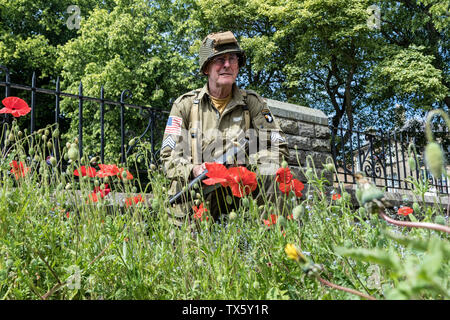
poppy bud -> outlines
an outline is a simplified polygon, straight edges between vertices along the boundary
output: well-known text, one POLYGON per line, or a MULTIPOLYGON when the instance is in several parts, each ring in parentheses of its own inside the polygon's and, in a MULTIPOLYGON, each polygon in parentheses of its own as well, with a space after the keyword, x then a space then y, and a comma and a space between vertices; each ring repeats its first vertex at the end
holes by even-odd
POLYGON ((249 199, 247 198, 242 198, 242 203, 244 207, 249 207, 249 199))
POLYGON ((412 207, 414 212, 417 213, 421 211, 420 209, 421 209, 419 204, 416 202, 414 202, 412 207))
POLYGON ((230 220, 235 220, 237 217, 237 215, 235 211, 231 211, 233 212, 230 212, 229 217, 230 220))
POLYGON ((152 201, 152 205, 151 205, 154 210, 158 210, 159 208, 159 202, 157 198, 154 198, 152 201))
POLYGON ((156 166, 152 163, 151 165, 150 163, 150 169, 152 170, 156 170, 156 166))
POLYGON ((327 171, 332 172, 336 169, 335 168, 334 164, 329 162, 330 163, 326 163, 324 167, 327 171))
POLYGON ((47 146, 50 150, 51 149, 53 145, 51 141, 49 141, 47 142, 47 146))
POLYGON ((136 140, 136 138, 133 138, 133 139, 129 141, 128 145, 131 146, 133 146, 135 144, 136 140))
POLYGON ((425 160, 432 174, 436 179, 440 179, 442 177, 444 165, 444 161, 443 152, 441 147, 438 143, 434 142, 431 142, 426 146, 425 151, 425 160))
POLYGON ((40 161, 40 158, 37 154, 36 156, 35 154, 34 159, 36 162, 40 161))
POLYGON ((52 133, 52 137, 54 138, 58 138, 59 136, 59 130, 57 127, 52 133))
POLYGON ((46 135, 42 135, 42 139, 44 142, 47 141, 47 136, 46 135))
POLYGON ((226 201, 228 205, 231 205, 233 201, 231 196, 229 195, 226 196, 226 201))
POLYGON ((288 164, 284 159, 281 164, 282 169, 283 168, 287 168, 288 166, 288 164))
POLYGON ((57 165, 57 161, 55 157, 50 157, 49 161, 52 166, 56 166, 57 165))
POLYGON ((65 190, 70 190, 71 188, 71 184, 69 183, 65 186, 65 190))
POLYGON ((196 193, 195 190, 191 190, 190 194, 191 192, 191 196, 192 198, 196 197, 196 193))
POLYGON ((357 188, 355 192, 355 195, 357 200, 361 205, 362 203, 362 189, 358 188, 357 188))
POLYGON ((253 286, 254 289, 257 290, 260 288, 260 285, 258 281, 254 281, 253 286))
POLYGON ((94 180, 94 186, 98 187, 100 183, 98 179, 94 180))
POLYGON ((312 168, 308 168, 305 173, 305 175, 309 180, 313 179, 313 172, 312 168))
POLYGON ((66 148, 69 149, 70 149, 71 145, 68 141, 66 144, 66 148))
POLYGON ((199 206, 201 202, 199 201, 201 200, 198 199, 194 200, 194 204, 197 206, 199 206))
POLYGON ((48 136, 50 135, 50 132, 47 128, 44 132, 45 135, 48 136))
POLYGON ((362 192, 361 200, 363 205, 375 199, 379 199, 383 197, 385 193, 376 187, 374 186, 367 189, 362 192))
POLYGON ((23 133, 24 132, 20 131, 17 133, 19 138, 22 138, 23 137, 23 133))
POLYGON ((293 217, 296 221, 297 220, 303 215, 305 210, 303 206, 301 205, 296 206, 293 210, 293 217))
POLYGON ((441 215, 437 215, 434 220, 435 223, 438 224, 446 226, 444 225, 446 225, 446 221, 445 217, 441 215))
POLYGON ((413 171, 416 169, 416 164, 415 160, 412 156, 408 158, 408 161, 410 169, 413 171))
POLYGON ((281 216, 278 216, 276 221, 278 225, 280 225, 282 227, 286 227, 286 221, 285 217, 280 215, 281 216))
POLYGON ((10 133, 8 139, 9 141, 13 142, 15 139, 14 134, 12 133, 10 133))
POLYGON ((198 199, 201 199, 201 194, 200 193, 196 193, 195 197, 198 199))
POLYGON ((121 174, 122 178, 126 180, 127 178, 127 171, 125 170, 123 170, 121 174))
POLYGON ((79 156, 78 149, 72 145, 71 145, 70 149, 68 151, 68 153, 67 153, 70 160, 75 161, 77 160, 79 156))
POLYGON ((65 153, 64 156, 64 160, 67 160, 65 161, 69 160, 69 158, 68 153, 65 153))

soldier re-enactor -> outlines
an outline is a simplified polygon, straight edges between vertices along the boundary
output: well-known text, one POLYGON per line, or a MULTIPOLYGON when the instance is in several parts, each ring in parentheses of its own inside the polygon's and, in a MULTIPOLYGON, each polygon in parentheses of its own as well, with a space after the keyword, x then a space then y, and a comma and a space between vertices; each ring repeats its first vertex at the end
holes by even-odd
MULTIPOLYGON (((161 158, 166 175, 173 181, 168 196, 172 196, 205 170, 205 162, 212 162, 225 151, 244 134, 250 139, 249 153, 245 159, 245 164, 256 163, 263 166, 262 174, 264 187, 256 189, 254 194, 258 200, 262 199, 262 193, 270 193, 277 192, 273 182, 275 172, 283 159, 288 159, 288 149, 284 134, 269 109, 265 100, 254 91, 239 89, 235 82, 240 68, 245 64, 246 56, 231 31, 209 34, 202 42, 199 52, 200 73, 207 76, 207 82, 204 87, 184 94, 175 100, 165 130, 161 151, 161 158)), ((228 188, 222 188, 219 183, 220 188, 206 194, 206 202, 210 215, 215 219, 221 214, 229 212, 235 201, 230 205, 226 200, 226 196, 231 194, 228 188)), ((183 224, 183 219, 191 210, 192 204, 178 205, 171 209, 174 223, 183 224)), ((204 188, 204 194, 209 192, 204 188)))

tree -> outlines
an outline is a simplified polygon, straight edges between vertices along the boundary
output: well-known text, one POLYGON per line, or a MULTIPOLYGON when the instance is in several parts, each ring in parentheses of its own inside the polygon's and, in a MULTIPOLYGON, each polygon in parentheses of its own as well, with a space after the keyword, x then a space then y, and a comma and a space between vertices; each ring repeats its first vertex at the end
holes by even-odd
MULTIPOLYGON (((127 1, 115 0, 116 6, 110 11, 98 8, 93 10, 89 18, 82 22, 79 36, 71 40, 59 50, 58 65, 62 70, 64 88, 71 93, 78 93, 78 88, 81 80, 84 95, 98 97, 102 85, 107 99, 118 100, 123 89, 131 90, 132 98, 126 102, 165 110, 170 109, 169 101, 187 90, 199 86, 195 72, 197 62, 186 56, 188 42, 178 41, 177 35, 183 28, 179 22, 186 18, 186 13, 178 3, 164 0, 149 2, 142 0, 133 0, 127 1)), ((83 147, 88 154, 95 155, 99 154, 100 127, 99 123, 100 113, 98 104, 86 104, 84 117, 87 121, 83 143, 83 147)), ((106 151, 109 161, 116 160, 120 148, 119 111, 116 106, 105 114, 107 142, 106 151)), ((136 111, 127 110, 127 141, 141 134, 147 124, 136 111)), ((77 101, 65 99, 62 104, 62 109, 72 120, 72 125, 65 138, 77 136, 78 120, 77 101)), ((162 134, 165 122, 159 128, 162 134)))
POLYGON ((344 119, 349 128, 358 123, 364 126, 393 127, 392 121, 378 121, 388 120, 396 101, 405 104, 408 110, 427 110, 441 105, 450 90, 446 79, 448 71, 447 41, 448 27, 439 16, 442 11, 438 4, 426 6, 422 14, 411 14, 416 6, 425 6, 417 1, 385 1, 381 7, 381 30, 367 25, 372 13, 367 9, 374 3, 367 1, 307 0, 303 1, 241 0, 227 0, 219 2, 211 0, 198 0, 198 8, 193 16, 205 30, 220 30, 231 29, 239 36, 250 60, 241 77, 243 83, 269 97, 321 109, 332 116, 331 122, 335 127, 344 119), (396 42, 396 29, 411 30, 408 38, 404 39, 402 47, 396 42), (432 35, 435 41, 421 41, 432 35), (390 24, 397 26, 391 29, 390 24))

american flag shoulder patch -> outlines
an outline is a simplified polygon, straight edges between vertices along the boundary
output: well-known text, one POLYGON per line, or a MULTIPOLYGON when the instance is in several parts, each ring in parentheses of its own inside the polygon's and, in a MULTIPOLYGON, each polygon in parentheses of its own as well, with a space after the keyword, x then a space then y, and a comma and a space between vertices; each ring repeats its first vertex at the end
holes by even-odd
POLYGON ((182 118, 175 116, 169 116, 166 126, 164 134, 170 134, 177 135, 181 135, 182 118))
POLYGON ((162 144, 161 149, 162 150, 166 147, 168 147, 173 150, 175 147, 176 143, 172 137, 172 136, 169 135, 166 139, 165 138, 162 144))
POLYGON ((271 134, 271 140, 275 142, 279 141, 280 142, 285 142, 285 140, 278 132, 272 131, 271 134))

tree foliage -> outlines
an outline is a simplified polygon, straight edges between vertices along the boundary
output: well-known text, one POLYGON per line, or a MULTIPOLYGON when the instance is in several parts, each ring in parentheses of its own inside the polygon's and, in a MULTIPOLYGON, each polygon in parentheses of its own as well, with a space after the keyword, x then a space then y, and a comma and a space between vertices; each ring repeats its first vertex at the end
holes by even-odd
MULTIPOLYGON (((266 97, 321 109, 330 116, 332 125, 342 124, 352 127, 358 125, 391 129, 403 126, 404 116, 392 117, 392 113, 404 109, 408 118, 438 107, 447 110, 450 104, 449 35, 449 1, 421 0, 391 0, 374 4, 380 9, 379 27, 368 24, 374 19, 374 12, 369 9, 374 3, 367 0, 281 0, 171 0, 113 0, 98 2, 90 0, 77 1, 82 13, 81 29, 69 30, 66 25, 68 1, 61 0, 43 1, 12 1, 0 0, 0 62, 10 68, 18 77, 14 81, 28 83, 33 69, 37 71, 43 85, 54 85, 55 75, 62 74, 62 89, 76 94, 81 80, 85 95, 99 96, 100 87, 104 86, 106 98, 117 100, 123 90, 128 89, 133 93, 128 102, 166 109, 171 107, 170 101, 186 91, 202 85, 204 80, 198 73, 198 49, 202 39, 211 32, 232 30, 238 38, 248 57, 248 62, 241 71, 238 80, 240 86, 255 90, 266 97)), ((98 139, 99 127, 89 124, 98 122, 99 114, 98 105, 86 105, 86 122, 88 133, 87 145, 92 145, 90 151, 95 153, 93 145, 98 139)), ((107 114, 110 144, 108 152, 112 153, 118 137, 118 112, 112 111, 107 114)), ((145 127, 145 119, 132 112, 127 117, 129 139, 145 127)), ((71 131, 66 137, 76 135, 76 102, 67 100, 63 104, 64 114, 72 119, 71 131)))

